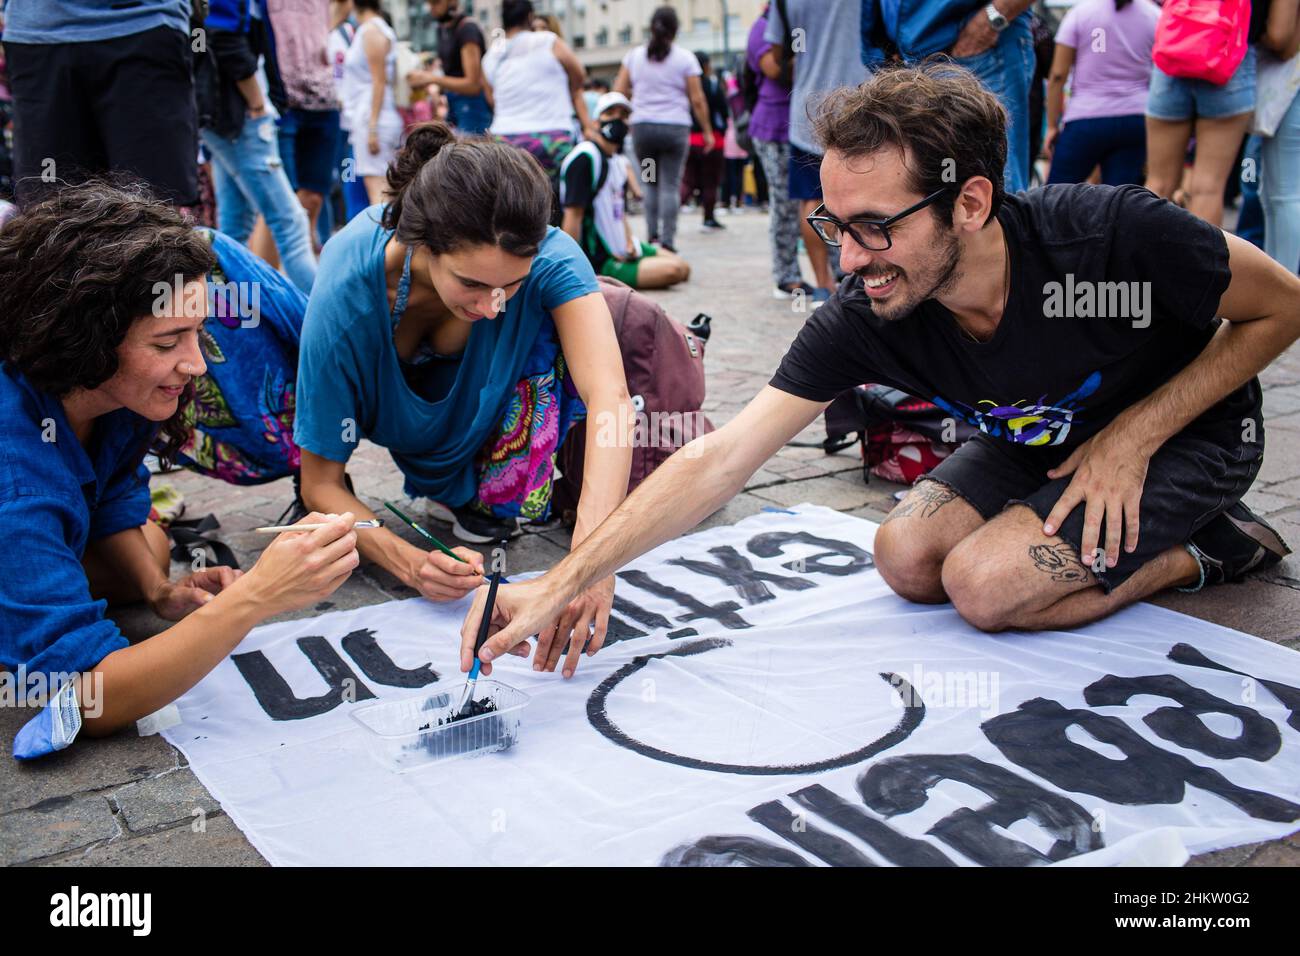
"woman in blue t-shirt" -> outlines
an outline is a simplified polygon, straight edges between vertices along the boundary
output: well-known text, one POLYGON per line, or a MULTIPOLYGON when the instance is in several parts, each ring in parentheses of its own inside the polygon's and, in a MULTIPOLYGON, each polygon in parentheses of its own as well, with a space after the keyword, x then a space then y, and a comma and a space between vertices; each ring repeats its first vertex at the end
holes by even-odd
MULTIPOLYGON (((404 476, 406 495, 431 499, 464 541, 492 542, 517 534, 522 524, 549 518, 555 452, 575 418, 587 414, 587 449, 573 541, 580 542, 620 503, 626 492, 632 451, 616 426, 633 421, 622 364, 610 314, 583 251, 566 233, 547 225, 553 199, 548 179, 530 155, 504 144, 478 139, 457 140, 441 122, 415 126, 387 176, 393 202, 363 212, 327 244, 305 317, 301 344, 294 439, 301 448, 302 498, 309 508, 372 515, 345 482, 344 466, 363 437, 386 448, 404 476)), ((431 600, 456 600, 484 582, 482 557, 471 549, 456 549, 466 562, 418 548, 383 528, 364 537, 361 553, 431 600)), ((612 577, 575 601, 562 624, 585 636, 594 624, 589 653, 602 644, 613 592, 612 577)))
POLYGON ((192 687, 266 617, 317 602, 341 585, 358 562, 351 516, 342 514, 315 531, 277 536, 246 575, 227 567, 207 567, 171 581, 167 536, 149 520, 151 505, 144 455, 151 449, 168 461, 188 437, 187 408, 206 365, 199 341, 208 305, 205 277, 215 264, 210 239, 192 228, 171 206, 100 182, 63 189, 11 220, 0 234, 0 556, 0 672, 36 715, 15 737, 14 756, 32 757, 65 747, 81 728, 92 735, 111 732, 160 709, 192 687), (105 612, 107 603, 140 601, 175 625, 132 646, 105 612))

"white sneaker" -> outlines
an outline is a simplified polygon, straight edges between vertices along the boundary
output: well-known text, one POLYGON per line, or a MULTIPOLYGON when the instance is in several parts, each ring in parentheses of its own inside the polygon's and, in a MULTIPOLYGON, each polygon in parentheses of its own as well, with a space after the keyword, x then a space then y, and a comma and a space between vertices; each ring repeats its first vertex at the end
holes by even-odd
POLYGON ((447 524, 453 524, 456 520, 453 512, 444 505, 435 501, 430 501, 428 507, 427 514, 430 520, 441 522, 447 524))

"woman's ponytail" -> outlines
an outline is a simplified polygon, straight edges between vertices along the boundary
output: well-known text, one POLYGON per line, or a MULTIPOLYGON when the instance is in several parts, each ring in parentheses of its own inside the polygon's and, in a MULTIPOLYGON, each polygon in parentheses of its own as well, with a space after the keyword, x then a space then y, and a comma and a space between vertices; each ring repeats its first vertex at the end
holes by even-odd
POLYGON ((669 54, 679 30, 679 20, 676 12, 672 6, 661 6, 654 11, 650 22, 651 38, 647 45, 647 54, 649 59, 656 62, 662 62, 669 54))

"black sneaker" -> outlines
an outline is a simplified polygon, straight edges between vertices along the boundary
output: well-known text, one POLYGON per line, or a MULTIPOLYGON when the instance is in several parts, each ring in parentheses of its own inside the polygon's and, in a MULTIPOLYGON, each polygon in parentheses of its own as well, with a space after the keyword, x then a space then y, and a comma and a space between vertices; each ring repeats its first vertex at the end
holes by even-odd
POLYGON ((556 514, 545 520, 534 520, 521 523, 519 527, 522 534, 539 534, 551 531, 561 530, 563 524, 562 517, 556 514))
POLYGON ((797 293, 801 293, 805 296, 811 296, 815 291, 814 287, 803 281, 776 286, 773 295, 777 300, 791 300, 797 293))
POLYGON ((1264 569, 1276 564, 1291 551, 1277 531, 1253 513, 1243 503, 1239 502, 1212 520, 1192 536, 1190 545, 1203 570, 1206 585, 1239 580, 1250 572, 1264 569))
POLYGON ((454 518, 452 525, 454 534, 462 540, 480 544, 503 542, 522 533, 517 521, 508 522, 484 515, 467 507, 451 509, 454 518))

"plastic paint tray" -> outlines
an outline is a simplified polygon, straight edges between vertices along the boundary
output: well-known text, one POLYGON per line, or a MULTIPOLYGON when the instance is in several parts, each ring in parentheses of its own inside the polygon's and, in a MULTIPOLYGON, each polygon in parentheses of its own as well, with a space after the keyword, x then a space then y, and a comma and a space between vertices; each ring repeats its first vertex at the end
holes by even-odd
POLYGON ((497 706, 495 711, 447 723, 461 699, 465 685, 430 695, 367 704, 352 710, 351 717, 362 727, 370 754, 388 769, 400 773, 459 757, 477 756, 509 749, 518 741, 522 708, 531 700, 525 693, 491 679, 479 679, 474 694, 474 701, 490 700, 497 706))

